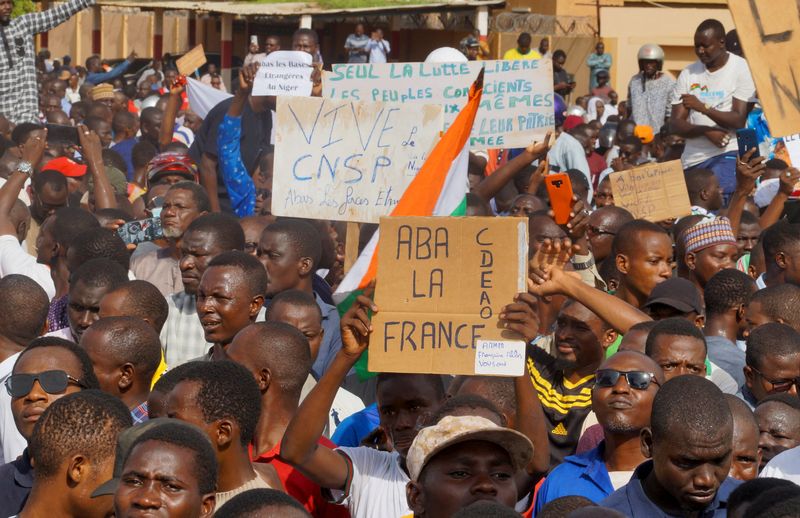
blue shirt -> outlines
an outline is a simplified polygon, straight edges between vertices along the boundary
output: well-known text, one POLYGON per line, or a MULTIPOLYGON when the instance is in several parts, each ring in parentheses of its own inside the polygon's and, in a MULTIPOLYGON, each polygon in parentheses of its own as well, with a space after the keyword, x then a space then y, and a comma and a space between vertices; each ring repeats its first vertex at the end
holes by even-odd
POLYGON ((318 305, 322 313, 322 327, 324 331, 324 335, 317 358, 312 366, 312 371, 318 380, 327 371, 336 355, 342 347, 342 343, 340 331, 340 318, 336 307, 325 302, 319 295, 315 293, 315 297, 318 305))
POLYGON ((601 501, 614 491, 603 457, 604 447, 604 441, 599 446, 582 454, 569 456, 549 474, 537 493, 534 511, 534 516, 549 502, 563 496, 579 495, 587 498, 596 503, 601 501))
POLYGON ((138 142, 136 136, 128 139, 120 141, 112 146, 111 149, 119 154, 125 161, 127 168, 126 175, 129 182, 133 181, 134 167, 132 160, 132 153, 133 149, 138 142))
MULTIPOLYGON (((639 517, 658 518, 684 515, 669 515, 651 501, 644 492, 642 484, 653 468, 653 462, 650 460, 640 465, 635 471, 629 483, 613 493, 599 504, 602 506, 611 508, 631 517, 639 517)), ((717 492, 713 501, 703 512, 699 514, 697 518, 725 518, 727 514, 727 504, 730 493, 740 485, 741 481, 728 477, 723 482, 717 492)))
POLYGON ((222 172, 224 184, 230 197, 233 212, 240 218, 252 215, 255 209, 256 191, 254 183, 242 160, 240 141, 241 137, 242 117, 232 117, 226 114, 218 130, 217 145, 219 153, 219 166, 222 172))
POLYGON ((89 73, 86 78, 86 82, 96 85, 106 82, 112 81, 118 77, 122 76, 125 73, 132 62, 127 60, 125 60, 107 72, 97 73, 89 73))
POLYGON ((379 424, 379 416, 376 403, 373 403, 362 410, 346 418, 336 429, 334 434, 331 439, 337 446, 344 447, 357 447, 361 445, 362 440, 374 430, 379 424))
POLYGON ((2 511, 2 516, 10 516, 19 513, 22 509, 30 493, 34 481, 33 469, 27 447, 18 459, 1 466, 0 467, 0 511, 2 511))

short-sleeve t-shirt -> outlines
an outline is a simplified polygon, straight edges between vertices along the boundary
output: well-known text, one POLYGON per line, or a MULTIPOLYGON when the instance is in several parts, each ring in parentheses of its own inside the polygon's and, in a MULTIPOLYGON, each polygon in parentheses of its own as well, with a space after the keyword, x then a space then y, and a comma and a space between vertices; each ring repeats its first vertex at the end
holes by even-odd
POLYGON ((514 60, 537 59, 541 59, 542 57, 540 53, 536 50, 530 49, 528 53, 524 54, 521 54, 516 47, 505 52, 503 58, 505 60, 514 60))
MULTIPOLYGON (((681 104, 681 95, 688 94, 696 96, 703 103, 718 111, 731 111, 734 98, 746 102, 753 100, 755 88, 747 62, 737 55, 729 53, 727 63, 715 72, 708 71, 704 64, 698 61, 685 68, 681 73, 677 81, 672 100, 673 105, 681 104)), ((687 139, 682 157, 683 167, 691 167, 719 155, 738 149, 737 140, 732 138, 726 148, 719 148, 704 136, 687 139)), ((688 122, 695 125, 718 126, 712 119, 692 109, 689 113, 688 122)))
POLYGON ((348 456, 352 463, 353 473, 349 493, 342 503, 348 506, 352 518, 370 518, 374 517, 391 518, 399 518, 412 513, 408 505, 406 497, 406 486, 409 481, 409 477, 401 467, 399 453, 393 452, 389 453, 365 447, 343 447, 336 450, 348 456))

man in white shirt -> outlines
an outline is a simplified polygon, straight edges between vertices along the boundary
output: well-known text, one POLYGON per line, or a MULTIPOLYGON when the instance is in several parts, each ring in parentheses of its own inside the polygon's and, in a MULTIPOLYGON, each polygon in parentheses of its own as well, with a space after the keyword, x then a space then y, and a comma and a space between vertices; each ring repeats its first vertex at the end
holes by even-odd
POLYGON ((735 174, 738 147, 734 132, 745 126, 747 114, 747 103, 753 99, 755 88, 747 62, 742 58, 727 51, 725 45, 725 29, 718 20, 710 19, 699 24, 694 37, 695 51, 699 60, 683 70, 678 78, 672 100, 671 131, 687 140, 682 158, 684 168, 699 168, 712 170, 718 178, 726 198, 730 197, 736 187, 735 174))
POLYGON ((367 45, 367 49, 369 50, 369 63, 386 63, 391 50, 389 42, 383 39, 383 35, 382 30, 377 28, 372 31, 370 40, 367 45))
POLYGON ((791 481, 796 484, 800 484, 800 446, 782 452, 774 457, 764 468, 759 475, 760 478, 777 478, 791 481))

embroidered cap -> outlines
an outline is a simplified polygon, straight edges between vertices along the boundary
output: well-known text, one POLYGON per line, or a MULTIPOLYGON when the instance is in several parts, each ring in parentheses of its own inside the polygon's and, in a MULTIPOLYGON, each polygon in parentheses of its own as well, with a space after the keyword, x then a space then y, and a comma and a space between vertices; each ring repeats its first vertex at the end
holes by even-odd
POLYGON ((705 219, 684 231, 683 237, 686 253, 692 253, 700 251, 706 248, 720 244, 737 245, 736 237, 727 218, 720 217, 705 219))
POLYGON ((112 85, 108 84, 100 84, 100 85, 93 87, 91 91, 91 97, 93 101, 97 101, 107 99, 114 99, 114 90, 112 85))
POLYGON ((407 454, 406 463, 411 479, 416 481, 427 463, 437 454, 449 447, 467 441, 485 441, 498 445, 508 453, 513 466, 516 470, 524 469, 532 457, 533 451, 533 446, 529 439, 522 434, 514 430, 498 426, 486 418, 475 416, 445 416, 436 425, 424 428, 420 431, 414 440, 407 454))

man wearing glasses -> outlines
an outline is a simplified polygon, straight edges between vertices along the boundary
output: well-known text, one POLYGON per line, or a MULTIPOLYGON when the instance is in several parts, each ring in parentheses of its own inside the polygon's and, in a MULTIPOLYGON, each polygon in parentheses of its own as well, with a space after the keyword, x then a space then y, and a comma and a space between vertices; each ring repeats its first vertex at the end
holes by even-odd
POLYGON ((592 391, 592 408, 596 415, 602 432, 602 441, 594 449, 568 457, 548 475, 537 496, 535 507, 537 513, 549 502, 562 496, 579 495, 598 502, 629 482, 634 468, 646 460, 640 448, 640 431, 649 426, 653 400, 664 379, 663 371, 652 359, 636 351, 622 351, 610 358, 596 371, 594 387, 592 391))
POLYGON ((0 0, 0 113, 16 124, 27 122, 38 122, 38 94, 36 78, 34 35, 53 29, 80 11, 95 4, 95 0, 71 0, 45 11, 27 14, 11 19, 13 0, 0 0))
MULTIPOLYGON (((11 399, 11 411, 18 430, 26 441, 30 440, 35 425, 46 409, 56 400, 66 395, 90 388, 99 389, 99 383, 93 371, 91 362, 85 351, 75 344, 56 337, 44 337, 32 341, 28 347, 19 354, 11 375, 0 390, 5 390, 11 399)), ((33 469, 27 447, 19 458, 0 468, 0 508, 5 513, 12 515, 20 511, 30 492, 33 482, 33 469)))
POLYGON ((786 324, 768 323, 753 329, 748 336, 744 371, 745 384, 738 396, 753 408, 763 399, 771 394, 786 392, 796 398, 800 381, 800 335, 786 324))

